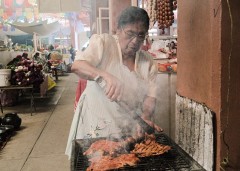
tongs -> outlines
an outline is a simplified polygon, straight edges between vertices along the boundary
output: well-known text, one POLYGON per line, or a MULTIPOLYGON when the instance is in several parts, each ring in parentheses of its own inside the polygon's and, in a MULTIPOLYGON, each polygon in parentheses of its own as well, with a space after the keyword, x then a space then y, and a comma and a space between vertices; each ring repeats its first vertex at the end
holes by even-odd
POLYGON ((116 101, 117 104, 125 110, 125 112, 129 114, 132 118, 138 122, 138 123, 143 129, 146 133, 151 134, 155 132, 155 129, 152 127, 139 116, 135 111, 130 109, 130 108, 125 102, 121 101, 116 101))
MULTIPOLYGON (((125 102, 121 101, 115 101, 118 105, 124 109, 126 113, 130 114, 131 117, 136 120, 146 133, 151 134, 155 132, 155 129, 152 127, 141 118, 135 111, 130 109, 130 108, 125 102)), ((98 77, 94 78, 94 81, 96 81, 100 87, 104 89, 106 85, 106 81, 100 76, 96 76, 98 77)))

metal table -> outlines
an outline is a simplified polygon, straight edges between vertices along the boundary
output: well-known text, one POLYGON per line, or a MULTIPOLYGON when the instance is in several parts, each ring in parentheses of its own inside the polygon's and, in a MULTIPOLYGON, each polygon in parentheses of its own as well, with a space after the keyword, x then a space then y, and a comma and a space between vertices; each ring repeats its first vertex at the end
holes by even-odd
POLYGON ((31 98, 30 102, 31 112, 31 117, 32 115, 33 107, 35 112, 36 110, 36 108, 34 102, 34 92, 33 85, 25 86, 9 85, 11 86, 0 86, 0 96, 1 94, 0 100, 1 112, 3 113, 2 98, 2 94, 3 90, 24 90, 28 89, 31 90, 31 96, 30 100, 31 98))

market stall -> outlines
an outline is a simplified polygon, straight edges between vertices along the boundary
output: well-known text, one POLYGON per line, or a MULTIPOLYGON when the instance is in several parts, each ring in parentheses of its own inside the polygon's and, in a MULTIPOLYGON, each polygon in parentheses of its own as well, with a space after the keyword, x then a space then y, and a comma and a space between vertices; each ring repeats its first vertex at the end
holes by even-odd
POLYGON ((19 92, 21 95, 25 91, 30 91, 31 101, 31 108, 34 107, 34 94, 38 92, 42 98, 48 91, 56 85, 56 84, 48 73, 48 71, 50 68, 49 62, 43 56, 35 55, 40 53, 36 53, 30 58, 28 57, 28 53, 25 52, 15 57, 5 65, 5 69, 0 69, 0 71, 5 70, 10 70, 9 74, 1 73, 0 78, 1 82, 5 82, 0 86, 1 93, 0 95, 1 105, 1 109, 3 113, 3 106, 13 106, 17 104, 18 100, 19 92), (6 82, 2 81, 6 79, 6 82))
MULTIPOLYGON (((14 22, 9 24, 20 30, 26 33, 33 35, 34 49, 35 53, 37 50, 38 45, 37 36, 46 36, 51 34, 59 30, 60 29, 60 25, 57 21, 52 23, 48 23, 47 21, 44 21, 40 22, 26 23, 14 22)), ((41 43, 40 44, 41 46, 41 43)))

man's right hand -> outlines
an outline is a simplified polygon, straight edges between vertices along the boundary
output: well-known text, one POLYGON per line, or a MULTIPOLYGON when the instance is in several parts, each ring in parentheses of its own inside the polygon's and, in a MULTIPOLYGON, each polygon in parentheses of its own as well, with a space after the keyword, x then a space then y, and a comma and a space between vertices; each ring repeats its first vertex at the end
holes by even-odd
POLYGON ((106 86, 104 90, 107 97, 112 101, 120 101, 121 99, 121 98, 123 91, 123 85, 121 81, 116 77, 110 74, 107 74, 103 76, 103 78, 106 82, 106 86))

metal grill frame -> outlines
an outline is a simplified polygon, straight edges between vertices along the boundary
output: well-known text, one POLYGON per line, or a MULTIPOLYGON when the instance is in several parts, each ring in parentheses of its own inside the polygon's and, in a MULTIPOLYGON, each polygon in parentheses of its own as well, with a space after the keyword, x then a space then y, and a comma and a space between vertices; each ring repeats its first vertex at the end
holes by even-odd
MULTIPOLYGON (((161 134, 156 134, 156 141, 161 144, 171 146, 171 150, 168 151, 168 152, 158 156, 155 156, 140 158, 140 162, 135 166, 125 166, 124 168, 114 169, 117 171, 205 171, 205 169, 201 166, 172 140, 165 134, 163 133, 159 133, 161 134)), ((105 138, 94 138, 90 139, 85 139, 75 140, 73 141, 73 145, 71 161, 71 171, 85 171, 90 164, 87 157, 83 155, 83 152, 87 150, 93 142, 94 142, 101 139, 107 139, 105 138)))

